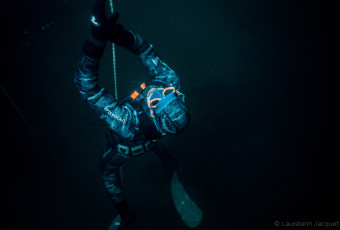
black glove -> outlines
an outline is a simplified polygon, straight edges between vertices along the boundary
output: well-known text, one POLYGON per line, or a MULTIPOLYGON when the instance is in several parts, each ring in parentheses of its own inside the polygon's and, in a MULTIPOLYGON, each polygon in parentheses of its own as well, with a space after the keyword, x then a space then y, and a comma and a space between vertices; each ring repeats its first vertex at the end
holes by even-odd
POLYGON ((131 31, 125 30, 122 25, 118 24, 115 24, 108 34, 108 40, 116 44, 117 45, 124 47, 135 54, 138 55, 143 52, 149 47, 149 43, 143 39, 140 35, 131 31))
POLYGON ((125 30, 123 26, 120 24, 115 24, 111 29, 108 34, 108 40, 116 44, 117 45, 127 48, 131 47, 133 44, 135 40, 134 36, 132 33, 132 32, 125 30))
POLYGON ((108 36, 114 27, 118 19, 119 15, 118 13, 115 13, 108 19, 105 12, 105 4, 106 0, 97 0, 94 5, 91 16, 91 34, 88 38, 83 47, 84 53, 89 56, 93 58, 100 58, 103 54, 108 36))
POLYGON ((106 0, 97 0, 93 8, 91 18, 91 31, 94 38, 103 43, 107 41, 109 33, 111 32, 115 25, 118 19, 119 15, 117 12, 110 16, 110 18, 108 19, 105 12, 105 4, 106 0))
POLYGON ((108 19, 105 12, 105 4, 106 0, 97 0, 93 8, 91 19, 92 24, 91 29, 92 34, 95 38, 103 43, 107 40, 111 41, 117 45, 122 46, 128 48, 133 44, 134 40, 134 35, 130 32, 124 29, 122 25, 116 23, 120 14, 115 13, 108 19))
POLYGON ((139 36, 130 31, 124 29, 124 27, 120 24, 116 24, 119 16, 118 13, 114 13, 108 20, 105 11, 105 4, 106 0, 97 0, 93 9, 92 14, 91 23, 92 21, 92 35, 99 40, 104 42, 108 40, 120 46, 124 47, 137 54, 140 52, 142 47, 143 49, 146 45, 140 36, 139 36), (138 42, 135 41, 137 35, 138 38, 138 42))
POLYGON ((103 54, 107 39, 108 40, 118 45, 126 48, 137 55, 142 52, 148 47, 148 43, 143 40, 140 35, 134 33, 125 29, 121 24, 116 24, 119 14, 115 13, 108 19, 105 12, 105 4, 106 0, 97 0, 94 6, 92 11, 91 22, 91 35, 88 39, 83 48, 84 52, 89 56, 95 58, 100 58, 103 54))

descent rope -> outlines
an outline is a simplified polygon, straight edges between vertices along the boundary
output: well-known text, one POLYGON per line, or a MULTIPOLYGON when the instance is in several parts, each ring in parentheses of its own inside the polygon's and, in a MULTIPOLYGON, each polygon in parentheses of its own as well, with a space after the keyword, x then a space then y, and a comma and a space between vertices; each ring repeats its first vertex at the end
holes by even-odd
MULTIPOLYGON (((116 63, 115 46, 113 42, 112 45, 112 51, 113 61, 113 65, 114 81, 115 97, 116 100, 118 100, 117 82, 116 63)), ((113 0, 110 0, 110 4, 111 14, 115 13, 114 12, 113 4, 113 0)))

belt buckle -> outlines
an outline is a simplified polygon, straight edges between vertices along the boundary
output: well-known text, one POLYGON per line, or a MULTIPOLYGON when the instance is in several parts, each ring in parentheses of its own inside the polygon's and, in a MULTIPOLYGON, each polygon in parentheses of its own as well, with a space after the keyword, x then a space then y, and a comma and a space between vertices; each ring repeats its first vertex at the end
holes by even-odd
POLYGON ((129 147, 127 146, 123 146, 125 145, 118 144, 117 147, 117 151, 122 154, 128 155, 129 153, 129 147))
POLYGON ((102 158, 106 158, 109 154, 110 152, 111 154, 112 148, 110 147, 104 151, 102 158))
POLYGON ((136 156, 141 154, 144 153, 144 149, 143 145, 139 145, 137 146, 131 147, 132 153, 132 154, 136 156))
POLYGON ((147 150, 148 150, 157 142, 155 141, 147 141, 144 145, 146 149, 147 150))

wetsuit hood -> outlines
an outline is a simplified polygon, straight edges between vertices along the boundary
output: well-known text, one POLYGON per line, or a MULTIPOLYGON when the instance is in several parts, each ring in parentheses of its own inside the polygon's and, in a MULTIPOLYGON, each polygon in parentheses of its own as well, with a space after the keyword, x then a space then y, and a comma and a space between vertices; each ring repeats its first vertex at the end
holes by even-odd
POLYGON ((161 85, 150 85, 143 93, 143 100, 144 98, 143 108, 144 112, 150 115, 153 119, 155 125, 159 132, 167 134, 178 134, 182 132, 189 125, 190 121, 190 115, 188 110, 184 102, 184 94, 182 94, 176 90, 168 95, 164 96, 159 89, 160 87, 164 89, 165 87, 161 85), (150 97, 149 101, 155 98, 161 98, 156 107, 150 108, 148 104, 148 93, 152 88, 156 88, 150 97))

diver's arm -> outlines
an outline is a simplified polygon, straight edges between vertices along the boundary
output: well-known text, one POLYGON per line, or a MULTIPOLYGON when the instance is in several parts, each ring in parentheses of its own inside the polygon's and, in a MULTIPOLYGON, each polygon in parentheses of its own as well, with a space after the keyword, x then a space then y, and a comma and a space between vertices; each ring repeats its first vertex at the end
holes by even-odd
POLYGON ((125 47, 137 55, 139 59, 147 71, 152 81, 156 81, 170 85, 180 90, 180 79, 176 74, 158 55, 154 50, 153 45, 143 39, 142 36, 137 33, 130 31, 128 32, 133 35, 133 40, 132 45, 125 47))
POLYGON ((139 59, 146 69, 150 77, 153 82, 159 82, 164 83, 167 85, 172 86, 181 91, 182 91, 181 83, 179 78, 177 74, 161 59, 155 51, 152 45, 148 43, 148 48, 143 52, 142 52, 138 55, 139 59))
MULTIPOLYGON (((83 53, 78 64, 74 77, 74 82, 77 89, 82 99, 86 101, 93 110, 102 117, 106 107, 109 106, 112 108, 117 105, 117 102, 113 96, 106 91, 103 87, 99 86, 98 81, 98 76, 100 60, 103 54, 106 45, 106 41, 99 39, 91 34, 88 38, 83 46, 83 53)), ((108 119, 105 120, 109 121, 108 119)))
POLYGON ((102 87, 98 83, 98 75, 99 65, 100 59, 94 58, 90 54, 86 52, 86 48, 84 48, 84 53, 81 57, 76 70, 74 77, 74 82, 77 89, 82 99, 86 101, 89 105, 99 116, 102 119, 108 124, 110 128, 124 138, 129 139, 133 139, 133 125, 127 125, 135 123, 133 112, 130 108, 123 106, 117 106, 117 102, 113 96, 102 87))
MULTIPOLYGON (((98 85, 98 76, 99 64, 100 60, 103 55, 104 51, 107 41, 107 27, 112 25, 108 23, 108 20, 102 15, 105 15, 105 0, 97 0, 94 5, 92 12, 91 25, 91 31, 90 35, 86 41, 83 46, 83 54, 78 64, 76 72, 74 76, 74 82, 82 98, 88 102, 92 108, 96 108, 100 98, 104 97, 112 103, 116 103, 115 102, 114 98, 107 93, 103 88, 98 85)), ((112 16, 113 20, 111 20, 113 24, 118 20, 118 14, 112 16)))
POLYGON ((130 108, 123 106, 118 106, 114 97, 105 90, 105 89, 98 85, 98 79, 99 63, 105 49, 107 36, 107 27, 110 26, 117 21, 118 15, 112 15, 109 22, 104 20, 100 14, 106 13, 103 9, 105 9, 104 0, 97 0, 94 7, 92 15, 95 17, 92 22, 91 34, 83 46, 83 53, 77 67, 74 77, 74 82, 80 95, 99 116, 102 119, 110 126, 110 128, 123 137, 129 139, 133 138, 133 123, 135 123, 133 112, 130 108), (103 21, 95 21, 100 18, 103 21))
POLYGON ((157 54, 154 50, 153 46, 148 42, 143 39, 142 36, 137 33, 131 31, 125 30, 123 26, 118 24, 110 30, 108 36, 108 40, 109 40, 117 45, 124 47, 132 52, 137 55, 142 63, 146 69, 152 81, 161 82, 179 89, 180 83, 180 79, 176 74, 157 54))
POLYGON ((99 110, 102 105, 107 104, 117 103, 115 99, 103 88, 98 84, 98 77, 99 65, 100 59, 94 58, 90 56, 84 52, 81 57, 76 70, 74 77, 74 82, 77 89, 82 99, 86 101, 94 110, 99 110), (102 101, 106 102, 103 104, 102 101))

